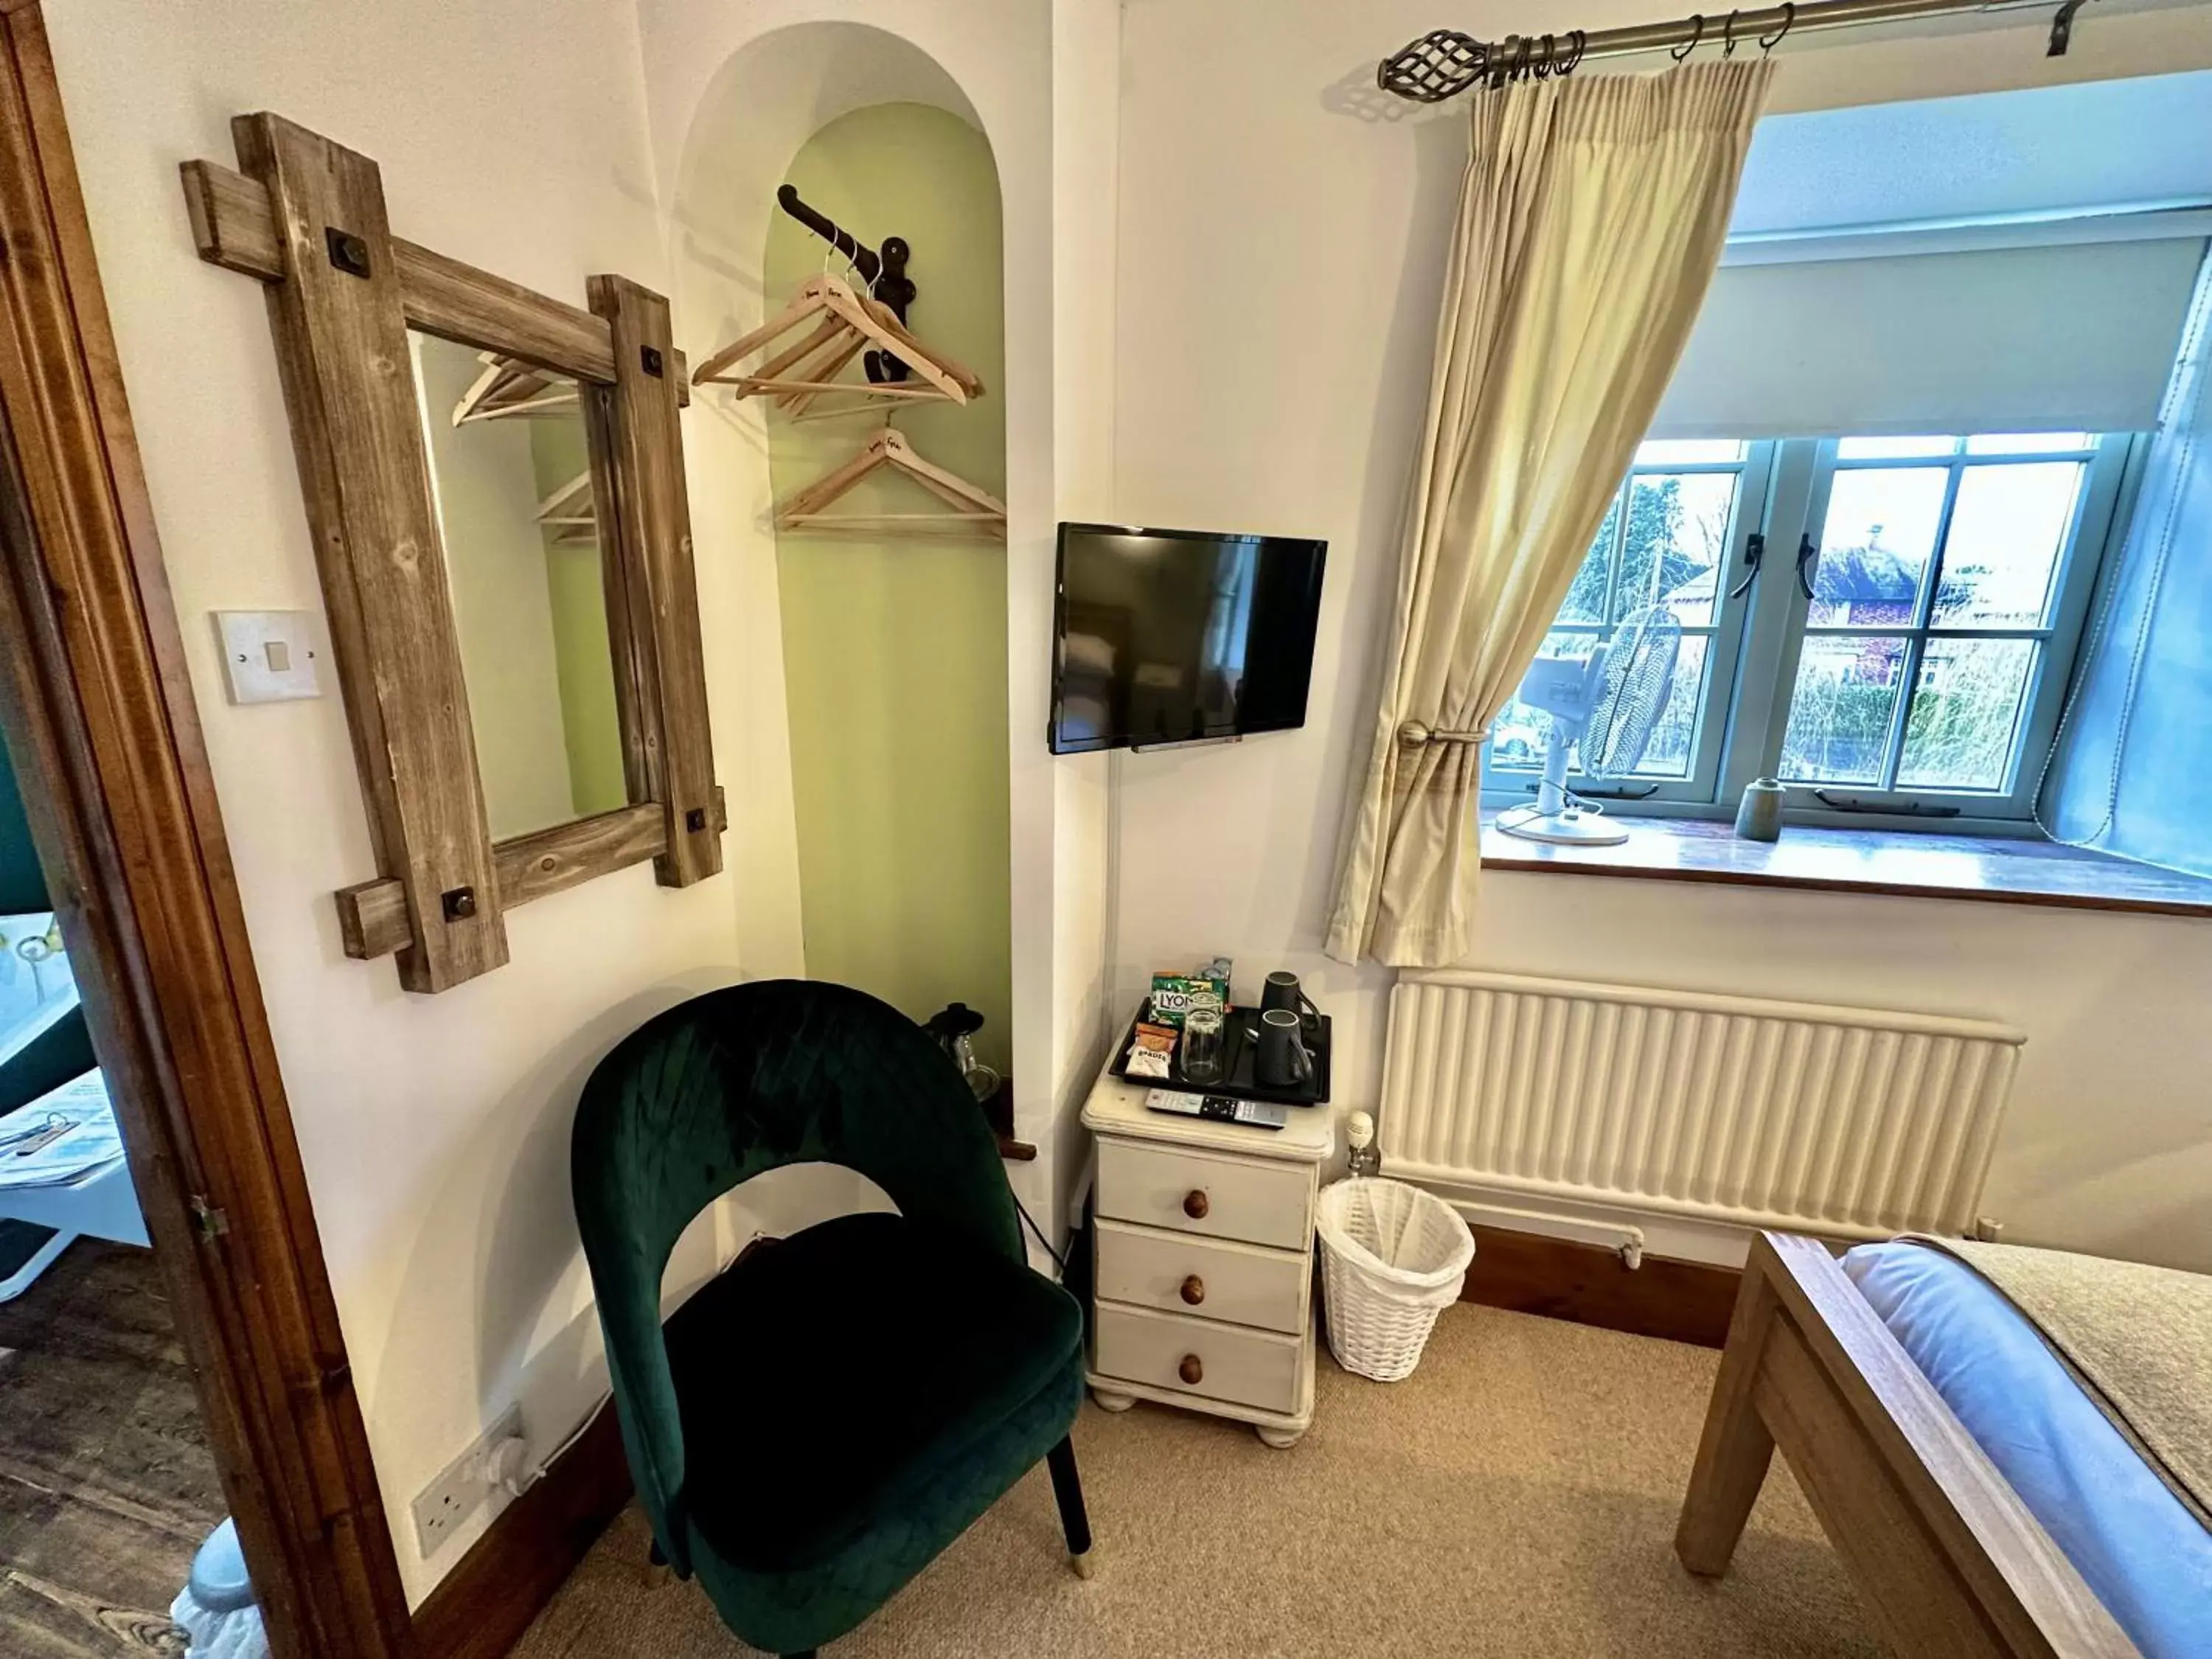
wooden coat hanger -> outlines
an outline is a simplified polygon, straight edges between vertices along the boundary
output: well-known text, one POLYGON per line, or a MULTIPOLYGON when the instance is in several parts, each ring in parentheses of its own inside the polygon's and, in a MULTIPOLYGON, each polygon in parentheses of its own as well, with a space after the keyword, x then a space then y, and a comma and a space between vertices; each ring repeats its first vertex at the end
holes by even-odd
POLYGON ((900 533, 979 534, 1003 542, 1006 532, 1006 507, 997 497, 919 455, 902 433, 886 427, 872 434, 855 456, 776 506, 773 520, 777 528, 815 532, 850 533, 894 532, 900 533), (950 512, 827 514, 823 509, 847 494, 864 479, 889 465, 946 503, 950 512))
POLYGON ((796 413, 824 394, 849 394, 861 400, 853 406, 944 399, 963 404, 984 391, 981 379, 953 360, 924 344, 884 306, 826 272, 808 279, 779 314, 714 354, 693 374, 694 385, 722 384, 735 387, 740 398, 767 393, 796 413), (890 352, 906 363, 918 380, 884 384, 834 379, 860 351, 872 347, 890 352), (815 325, 806 337, 746 374, 730 373, 739 362, 769 348, 809 323, 815 325))
POLYGON ((573 378, 495 352, 484 350, 477 355, 484 368, 458 403, 453 415, 453 426, 504 417, 526 416, 580 407, 579 387, 573 378))
POLYGON ((587 469, 542 499, 534 515, 540 526, 553 532, 553 540, 557 544, 571 544, 597 540, 596 506, 591 471, 587 469))

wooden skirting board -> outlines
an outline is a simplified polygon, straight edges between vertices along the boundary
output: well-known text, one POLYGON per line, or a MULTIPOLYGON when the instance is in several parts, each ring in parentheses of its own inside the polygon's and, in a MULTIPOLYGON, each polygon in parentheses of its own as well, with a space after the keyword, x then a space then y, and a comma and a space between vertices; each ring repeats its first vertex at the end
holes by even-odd
POLYGON ((1615 1252, 1598 1246, 1473 1224, 1478 1250, 1461 1296, 1463 1301, 1718 1349, 1723 1347, 1741 1276, 1733 1269, 1644 1255, 1641 1267, 1630 1270, 1615 1252))

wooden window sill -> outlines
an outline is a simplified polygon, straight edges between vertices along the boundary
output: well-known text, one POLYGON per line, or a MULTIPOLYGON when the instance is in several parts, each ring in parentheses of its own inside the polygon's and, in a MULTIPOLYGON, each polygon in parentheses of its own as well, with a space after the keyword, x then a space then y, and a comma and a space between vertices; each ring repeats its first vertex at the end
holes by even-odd
POLYGON ((1623 845, 1592 848, 1553 846, 1521 840, 1498 832, 1485 811, 1481 836, 1483 868, 1995 902, 2188 916, 2212 916, 2212 881, 2042 840, 1855 829, 1787 827, 1775 844, 1740 840, 1725 821, 1621 818, 1631 838, 1623 845))

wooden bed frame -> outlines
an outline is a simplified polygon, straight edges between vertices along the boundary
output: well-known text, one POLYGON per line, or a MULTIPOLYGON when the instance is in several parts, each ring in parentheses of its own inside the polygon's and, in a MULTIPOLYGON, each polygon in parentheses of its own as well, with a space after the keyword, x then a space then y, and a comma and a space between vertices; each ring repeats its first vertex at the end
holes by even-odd
POLYGON ((1984 1656, 2116 1659, 2138 1652, 1822 1244, 1808 1237, 1766 1233, 1755 1241, 1745 1272, 1676 1536, 1676 1553, 1692 1573, 1723 1574, 1778 1445, 1887 1643, 1909 1659, 1981 1659, 1984 1656))

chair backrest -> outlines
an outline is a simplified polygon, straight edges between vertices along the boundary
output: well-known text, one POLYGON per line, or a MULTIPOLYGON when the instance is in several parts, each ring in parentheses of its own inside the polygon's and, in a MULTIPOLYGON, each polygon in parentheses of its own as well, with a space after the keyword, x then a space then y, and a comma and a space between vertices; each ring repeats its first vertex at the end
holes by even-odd
POLYGON ((572 1133, 572 1188, 579 1228, 594 1285, 622 1426, 635 1478, 664 1552, 680 1571, 690 1571, 680 1422, 660 1329, 660 1279, 677 1239, 706 1206, 755 1175, 793 1163, 827 1162, 851 1167, 874 1181, 909 1219, 943 1228, 1012 1258, 1024 1259, 1018 1220, 994 1139, 962 1077, 922 1029, 887 1005, 848 987, 779 980, 738 986, 698 996, 652 1019, 617 1045, 595 1068, 584 1090, 572 1133))

